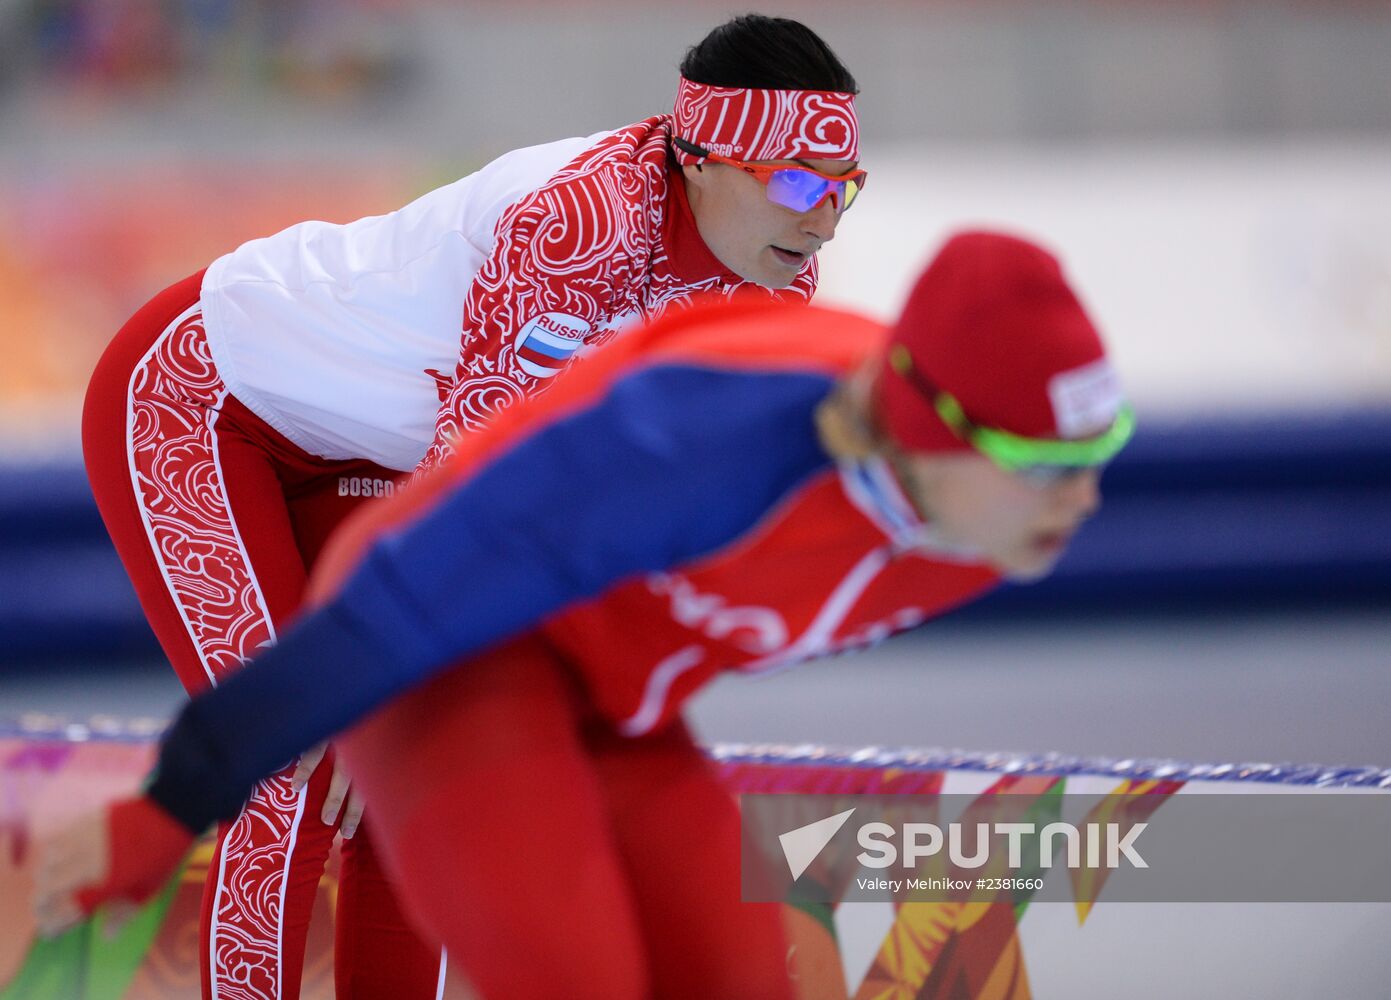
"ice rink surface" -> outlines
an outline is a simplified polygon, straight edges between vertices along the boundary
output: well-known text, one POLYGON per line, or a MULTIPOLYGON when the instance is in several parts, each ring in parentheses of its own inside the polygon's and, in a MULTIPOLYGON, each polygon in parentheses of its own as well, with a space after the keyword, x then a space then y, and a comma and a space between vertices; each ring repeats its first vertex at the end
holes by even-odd
MULTIPOLYGON (((1384 614, 1338 612, 1210 618, 1129 618, 992 623, 940 621, 869 651, 755 678, 725 676, 696 698, 688 714, 704 741, 773 742, 961 748, 976 751, 1058 752, 1081 756, 1158 757, 1208 761, 1391 765, 1391 734, 1384 717, 1391 700, 1391 620, 1384 614)), ((74 715, 168 716, 183 699, 172 672, 156 663, 125 670, 69 671, 23 670, 0 683, 0 715, 37 711, 74 715)))
POLYGON ((1214 761, 1285 761, 1387 765, 1391 760, 1391 737, 1384 716, 1391 699, 1391 621, 1384 615, 1339 613, 1202 619, 1125 619, 957 626, 945 620, 865 654, 803 667, 760 680, 729 678, 708 689, 691 714, 705 740, 759 740, 956 747, 973 750, 1055 752, 1086 756, 1159 757, 1214 761))

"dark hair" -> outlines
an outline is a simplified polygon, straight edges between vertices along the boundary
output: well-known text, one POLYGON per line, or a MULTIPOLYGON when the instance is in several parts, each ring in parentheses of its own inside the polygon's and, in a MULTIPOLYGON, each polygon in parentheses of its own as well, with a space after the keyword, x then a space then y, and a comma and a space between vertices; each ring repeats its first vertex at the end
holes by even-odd
POLYGON ((747 13, 714 28, 702 41, 689 49, 680 65, 681 74, 691 81, 708 85, 761 89, 814 90, 859 93, 854 78, 823 40, 803 24, 789 19, 747 13))

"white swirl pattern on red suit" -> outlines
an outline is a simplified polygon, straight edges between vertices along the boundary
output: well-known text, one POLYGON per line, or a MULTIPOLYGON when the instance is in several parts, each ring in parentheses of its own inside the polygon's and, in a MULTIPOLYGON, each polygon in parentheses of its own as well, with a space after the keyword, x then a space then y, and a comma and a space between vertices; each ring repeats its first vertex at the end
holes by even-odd
MULTIPOLYGON (((541 188, 511 206, 498 220, 492 252, 474 279, 464 307, 461 353, 453 384, 437 417, 434 441, 420 466, 428 470, 449 456, 456 436, 478 429, 504 406, 543 390, 549 381, 526 371, 518 361, 516 336, 534 317, 558 312, 589 326, 583 348, 591 350, 617 333, 606 324, 623 315, 650 320, 699 293, 729 294, 759 286, 717 275, 693 282, 678 275, 663 239, 669 180, 667 153, 671 119, 659 116, 615 132, 574 159, 541 188)), ((788 289, 770 294, 786 300, 808 301, 816 285, 814 263, 788 289)))
MULTIPOLYGON (((174 321, 133 371, 129 392, 128 452, 133 485, 152 551, 211 684, 215 684, 275 637, 274 628, 226 498, 214 429, 226 391, 209 355, 201 313, 196 307, 174 321)), ((281 995, 281 926, 286 872, 300 796, 290 791, 288 774, 263 782, 223 839, 221 854, 212 860, 219 870, 209 954, 215 994, 221 1000, 275 1000, 281 995)))

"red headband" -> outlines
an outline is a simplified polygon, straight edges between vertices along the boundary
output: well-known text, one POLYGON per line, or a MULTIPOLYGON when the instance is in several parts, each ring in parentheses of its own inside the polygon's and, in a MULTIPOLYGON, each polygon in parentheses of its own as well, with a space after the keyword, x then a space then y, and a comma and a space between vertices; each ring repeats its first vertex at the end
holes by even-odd
MULTIPOLYGON (((675 105, 675 135, 714 154, 751 161, 809 158, 858 161, 858 126, 852 94, 824 91, 752 89, 709 86, 681 78, 675 105)), ((699 163, 702 159, 677 148, 674 153, 682 165, 699 163)))

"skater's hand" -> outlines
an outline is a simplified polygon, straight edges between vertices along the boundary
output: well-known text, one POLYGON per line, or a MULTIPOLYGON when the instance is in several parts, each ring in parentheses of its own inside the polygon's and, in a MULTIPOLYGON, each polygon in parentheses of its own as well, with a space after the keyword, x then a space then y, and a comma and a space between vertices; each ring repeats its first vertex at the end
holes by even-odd
MULTIPOLYGON (((332 825, 342 811, 340 832, 344 839, 351 839, 359 826, 364 809, 364 803, 352 787, 350 778, 341 769, 335 756, 329 790, 321 811, 321 821, 326 825, 332 825)), ((297 793, 306 785, 322 761, 328 749, 328 743, 322 743, 305 752, 302 756, 291 779, 292 789, 297 793)))
MULTIPOLYGON (((35 880, 34 915, 39 932, 51 937, 73 926, 105 902, 144 902, 169 880, 196 837, 149 798, 141 797, 121 801, 82 817, 40 842, 35 880)), ((116 907, 128 915, 129 907, 116 907)))
POLYGON ((76 898, 80 890, 105 882, 109 868, 108 824, 105 810, 82 816, 45 839, 39 846, 34 895, 34 917, 39 934, 49 937, 56 936, 81 921, 85 913, 76 898))

